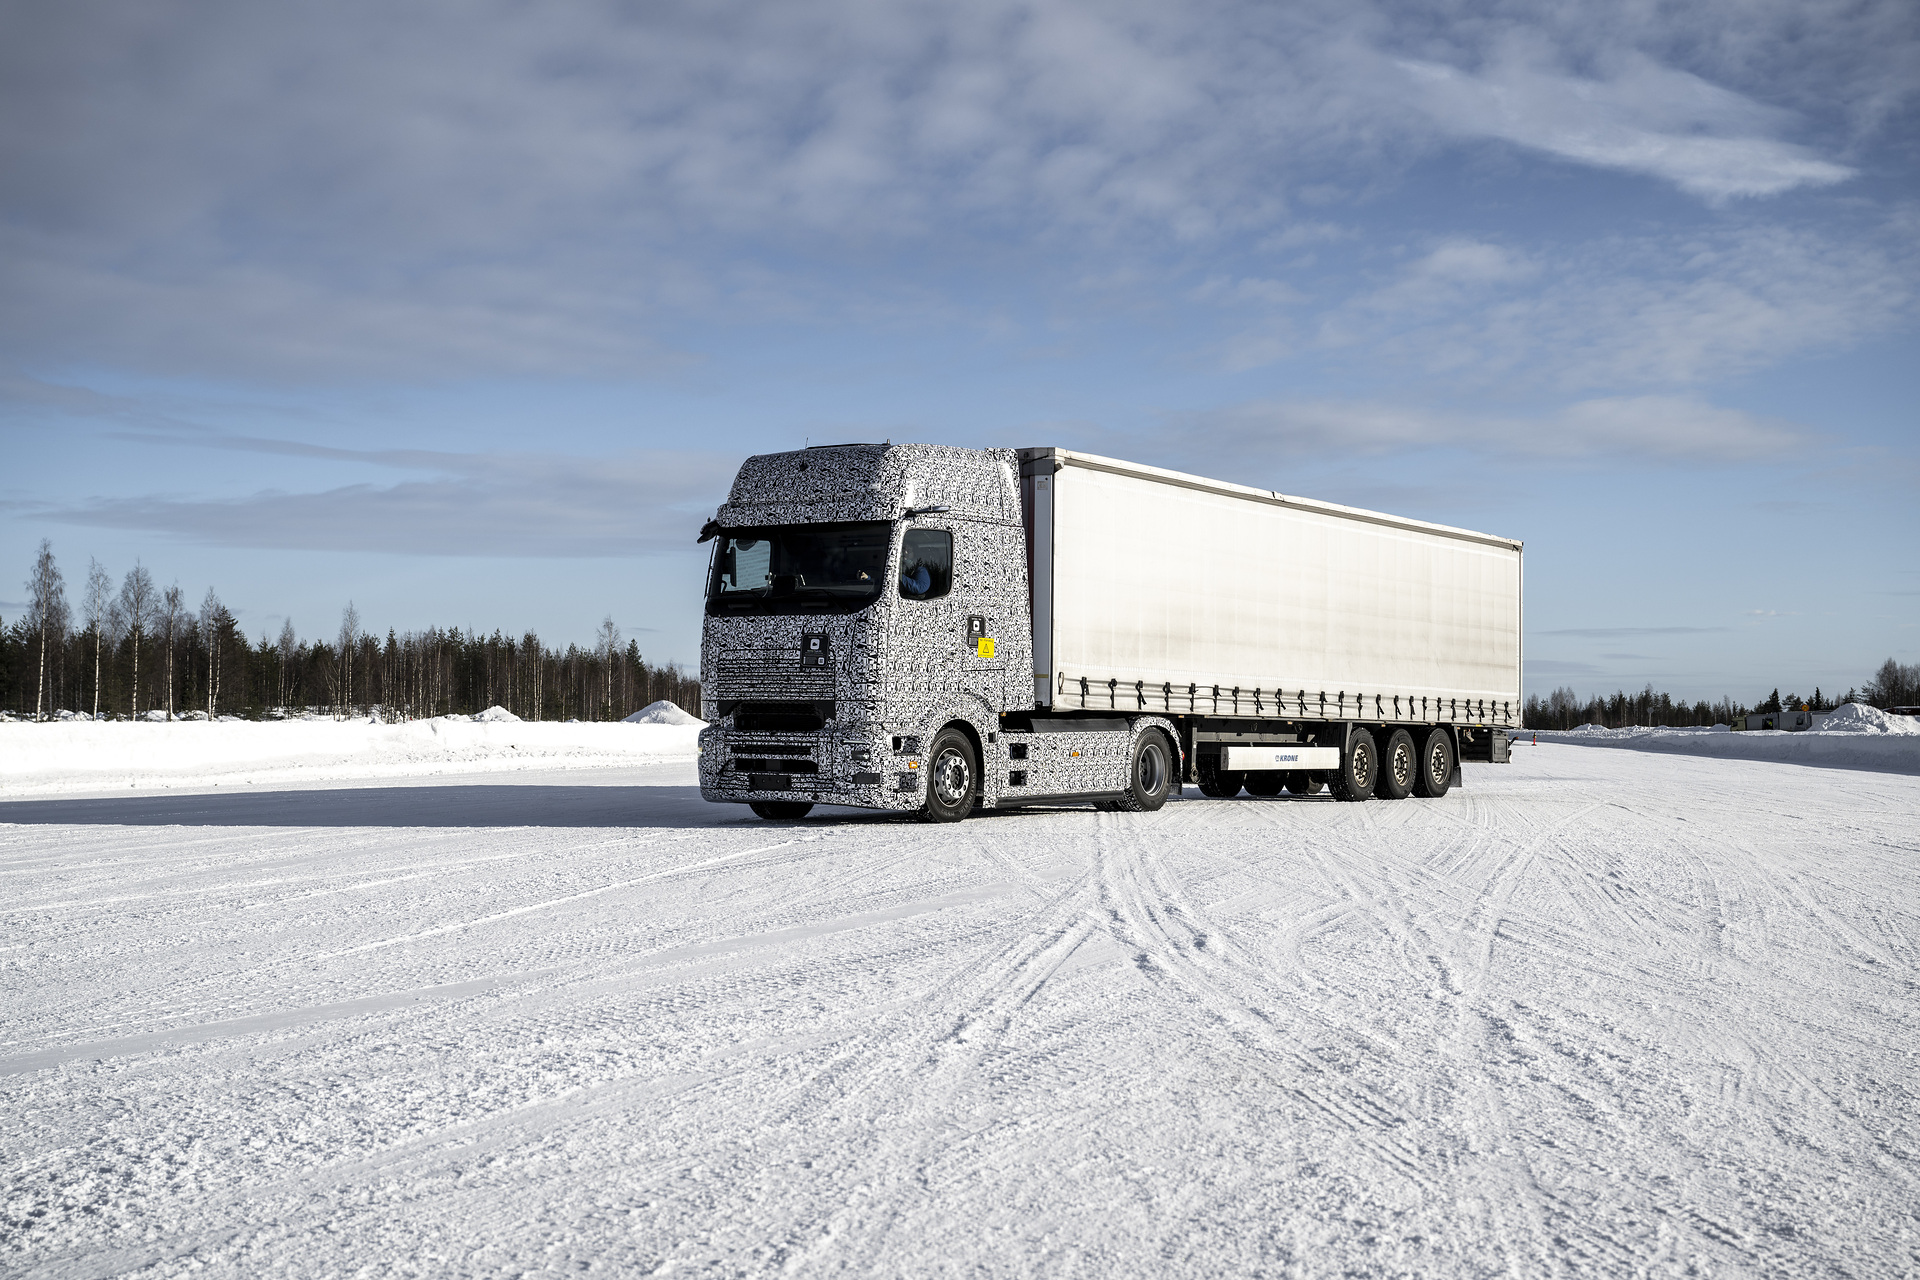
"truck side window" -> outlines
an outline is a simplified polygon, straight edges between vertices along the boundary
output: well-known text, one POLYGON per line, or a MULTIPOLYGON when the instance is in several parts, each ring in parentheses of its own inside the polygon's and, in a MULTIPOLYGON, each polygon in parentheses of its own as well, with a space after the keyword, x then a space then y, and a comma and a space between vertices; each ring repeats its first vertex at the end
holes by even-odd
POLYGON ((900 578, 900 594, 908 599, 930 599, 944 595, 950 590, 952 569, 952 535, 949 531, 928 529, 911 529, 906 532, 903 542, 900 578))

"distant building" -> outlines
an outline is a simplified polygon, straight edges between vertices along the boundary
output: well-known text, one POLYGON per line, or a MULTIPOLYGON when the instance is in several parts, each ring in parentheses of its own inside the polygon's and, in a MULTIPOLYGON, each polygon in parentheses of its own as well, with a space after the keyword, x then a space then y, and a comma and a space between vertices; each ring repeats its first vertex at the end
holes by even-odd
POLYGON ((1770 730, 1797 731, 1809 729, 1813 726, 1814 716, 1809 710, 1785 710, 1777 712, 1753 713, 1746 717, 1745 726, 1747 730, 1770 730))

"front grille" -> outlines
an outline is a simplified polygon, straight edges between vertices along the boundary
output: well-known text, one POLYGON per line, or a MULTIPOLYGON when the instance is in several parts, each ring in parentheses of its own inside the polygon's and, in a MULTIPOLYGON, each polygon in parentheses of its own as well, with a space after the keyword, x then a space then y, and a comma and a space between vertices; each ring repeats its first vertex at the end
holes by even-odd
POLYGON ((727 708, 733 729, 740 732, 799 733, 818 732, 833 715, 833 703, 829 702, 743 702, 727 708))
POLYGON ((832 698, 834 691, 834 676, 831 667, 801 668, 798 648, 782 648, 778 650, 725 652, 715 655, 709 675, 710 696, 729 699, 750 698, 800 699, 832 698))
POLYGON ((818 772, 817 763, 810 759, 788 758, 736 758, 731 765, 736 772, 766 773, 781 772, 787 773, 814 774, 818 772))

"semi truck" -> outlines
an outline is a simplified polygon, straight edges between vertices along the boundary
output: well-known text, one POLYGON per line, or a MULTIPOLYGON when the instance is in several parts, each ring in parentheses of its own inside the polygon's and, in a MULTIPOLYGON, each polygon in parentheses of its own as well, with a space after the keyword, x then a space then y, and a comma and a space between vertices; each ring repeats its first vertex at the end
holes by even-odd
POLYGON ((958 821, 981 809, 1072 804, 1151 812, 1190 783, 1207 797, 1331 794, 1343 801, 1442 796, 1461 782, 1461 761, 1503 762, 1520 713, 1522 542, 1059 448, 989 449, 887 443, 820 446, 748 458, 699 541, 711 544, 702 636, 701 794, 710 801, 747 804, 764 819, 800 819, 817 803, 904 812, 933 821, 958 821))

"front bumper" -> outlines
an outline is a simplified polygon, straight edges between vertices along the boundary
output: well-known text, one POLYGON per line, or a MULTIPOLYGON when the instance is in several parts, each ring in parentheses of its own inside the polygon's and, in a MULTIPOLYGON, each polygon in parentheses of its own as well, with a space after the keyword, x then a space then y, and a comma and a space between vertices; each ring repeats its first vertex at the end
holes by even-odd
POLYGON ((925 803, 924 760, 917 754, 895 752, 892 736, 876 725, 833 725, 814 733, 735 732, 723 723, 711 726, 700 735, 699 775, 702 798, 712 802, 797 801, 892 811, 916 811, 925 803))

